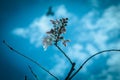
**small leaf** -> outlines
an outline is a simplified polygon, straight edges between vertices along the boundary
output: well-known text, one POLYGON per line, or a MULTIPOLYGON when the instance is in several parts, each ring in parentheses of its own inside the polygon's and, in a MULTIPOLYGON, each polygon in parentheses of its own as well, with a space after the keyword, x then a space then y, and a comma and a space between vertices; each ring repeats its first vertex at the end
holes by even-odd
POLYGON ((65 43, 70 42, 70 40, 65 40, 64 39, 63 44, 66 48, 67 44, 65 43))
POLYGON ((53 20, 49 20, 53 23, 51 24, 55 24, 57 23, 53 20))

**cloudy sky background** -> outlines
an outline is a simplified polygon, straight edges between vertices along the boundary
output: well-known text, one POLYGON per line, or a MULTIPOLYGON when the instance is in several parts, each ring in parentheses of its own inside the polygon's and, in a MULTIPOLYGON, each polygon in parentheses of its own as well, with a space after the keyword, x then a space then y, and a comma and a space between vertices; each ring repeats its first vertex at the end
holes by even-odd
MULTIPOLYGON (((28 80, 33 80, 34 78, 28 68, 28 65, 30 65, 36 74, 39 76, 40 80, 54 80, 54 78, 49 75, 34 64, 26 59, 16 54, 15 54, 11 51, 4 45, 3 46, 2 40, 5 40, 16 49, 25 55, 28 56, 37 61, 51 72, 56 75, 59 79, 63 80, 64 78, 67 74, 70 68, 70 64, 64 56, 58 50, 55 46, 49 46, 47 50, 45 52, 42 46, 42 40, 45 35, 45 32, 50 29, 52 25, 50 22, 51 19, 69 18, 67 29, 65 36, 66 39, 70 39, 71 41, 66 48, 61 43, 59 44, 60 46, 72 60, 76 62, 76 70, 80 65, 84 61, 90 56, 99 51, 107 49, 120 49, 120 2, 119 0, 113 1, 115 0, 57 0, 20 0, 16 0, 18 1, 12 0, 1 0, 0 5, 0 43, 0 79, 3 80, 24 80, 24 76, 26 75, 28 76, 28 80), (49 6, 53 6, 53 12, 56 14, 53 16, 46 16, 46 12, 48 11, 49 6)), ((99 55, 89 61, 83 68, 73 79, 74 80, 80 80, 78 79, 85 80, 120 80, 120 64, 119 60, 120 56, 120 53, 116 52, 111 52, 111 53, 99 55)))

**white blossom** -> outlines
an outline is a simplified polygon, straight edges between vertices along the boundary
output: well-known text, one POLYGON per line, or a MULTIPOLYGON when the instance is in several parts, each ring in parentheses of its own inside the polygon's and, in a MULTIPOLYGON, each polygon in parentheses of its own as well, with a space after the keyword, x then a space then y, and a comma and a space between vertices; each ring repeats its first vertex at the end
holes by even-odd
POLYGON ((62 42, 65 47, 66 45, 66 43, 70 41, 69 40, 65 40, 64 39, 63 35, 66 31, 66 29, 68 18, 63 18, 59 20, 50 20, 53 25, 53 28, 51 30, 46 32, 47 34, 47 35, 43 40, 43 46, 44 50, 47 50, 48 46, 52 45, 53 42, 56 44, 60 41, 64 40, 63 42, 62 42))
POLYGON ((49 45, 52 45, 52 40, 53 42, 52 37, 48 36, 46 36, 43 40, 43 47, 45 51, 46 51, 49 45))

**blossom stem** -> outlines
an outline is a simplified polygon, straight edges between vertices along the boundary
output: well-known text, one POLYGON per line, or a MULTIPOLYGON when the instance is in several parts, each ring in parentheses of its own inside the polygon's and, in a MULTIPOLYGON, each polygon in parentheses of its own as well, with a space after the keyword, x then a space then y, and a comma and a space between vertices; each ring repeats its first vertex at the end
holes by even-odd
POLYGON ((75 68, 75 63, 73 63, 71 68, 66 78, 65 79, 65 80, 69 80, 69 78, 72 73, 75 69, 74 66, 75 68))
POLYGON ((72 73, 75 69, 74 70, 75 64, 75 63, 71 61, 71 60, 66 54, 57 44, 57 42, 55 45, 63 54, 69 61, 71 64, 72 65, 70 70, 66 78, 65 79, 65 80, 69 80, 69 78, 72 73))
POLYGON ((105 50, 98 52, 91 56, 83 62, 83 63, 78 69, 68 80, 71 80, 82 68, 89 60, 99 54, 101 54, 105 52, 116 52, 120 51, 120 49, 111 49, 109 50, 105 50))
POLYGON ((71 64, 72 66, 73 62, 71 60, 61 48, 56 44, 55 45, 63 54, 69 61, 71 64))
POLYGON ((39 64, 39 63, 32 59, 24 55, 15 49, 5 42, 5 40, 3 40, 3 43, 12 51, 16 53, 29 60, 34 63, 42 69, 52 76, 57 80, 59 80, 56 76, 51 73, 45 68, 39 64))

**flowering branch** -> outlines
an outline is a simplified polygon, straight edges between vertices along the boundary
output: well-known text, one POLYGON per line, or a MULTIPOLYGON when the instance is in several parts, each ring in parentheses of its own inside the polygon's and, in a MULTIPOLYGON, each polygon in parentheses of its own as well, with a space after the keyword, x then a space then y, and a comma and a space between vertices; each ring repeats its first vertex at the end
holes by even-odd
POLYGON ((66 45, 66 43, 70 41, 68 40, 64 40, 64 37, 61 35, 64 34, 66 31, 67 22, 68 18, 62 18, 62 19, 54 21, 55 20, 51 20, 52 23, 54 28, 47 32, 47 36, 43 39, 43 46, 45 50, 46 50, 49 45, 52 45, 53 42, 54 44, 63 54, 69 61, 71 64, 72 66, 73 62, 71 60, 65 53, 57 44, 59 41, 64 41, 62 42, 65 47, 66 45))
POLYGON ((51 73, 45 68, 39 64, 39 63, 32 59, 24 55, 18 51, 14 49, 14 48, 7 44, 5 40, 3 40, 3 43, 12 51, 20 55, 34 63, 42 69, 52 76, 57 80, 59 80, 56 76, 51 73))
POLYGON ((63 36, 62 36, 66 31, 67 22, 68 18, 63 18, 59 20, 54 20, 56 21, 52 20, 51 21, 53 25, 53 27, 50 31, 46 32, 48 34, 46 35, 48 36, 44 37, 43 42, 43 47, 45 51, 48 47, 49 46, 53 44, 53 42, 56 46, 58 42, 61 41, 63 42, 61 43, 65 46, 67 45, 65 44, 71 40, 65 40, 63 36))
POLYGON ((66 31, 67 22, 68 18, 63 18, 61 19, 53 21, 55 20, 51 20, 52 24, 53 24, 53 28, 49 31, 47 32, 47 36, 44 38, 43 43, 43 48, 46 50, 49 45, 52 45, 53 42, 54 44, 63 54, 68 60, 71 64, 72 65, 70 70, 66 78, 65 79, 65 80, 69 80, 68 79, 72 73, 75 69, 74 70, 75 64, 75 63, 71 61, 71 60, 66 54, 57 44, 59 41, 62 41, 62 43, 66 48, 66 43, 70 41, 71 40, 65 40, 63 36, 61 35, 64 34, 66 31))
POLYGON ((69 79, 70 80, 78 73, 89 60, 99 54, 101 54, 105 52, 120 52, 120 49, 112 49, 108 50, 105 50, 98 52, 91 56, 83 62, 83 63, 78 69, 69 79))

